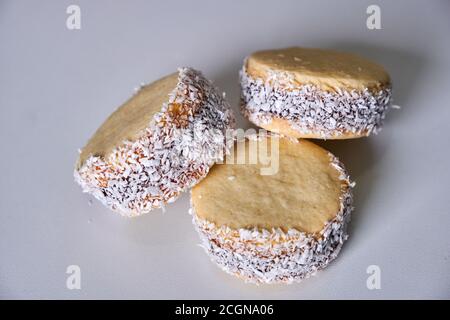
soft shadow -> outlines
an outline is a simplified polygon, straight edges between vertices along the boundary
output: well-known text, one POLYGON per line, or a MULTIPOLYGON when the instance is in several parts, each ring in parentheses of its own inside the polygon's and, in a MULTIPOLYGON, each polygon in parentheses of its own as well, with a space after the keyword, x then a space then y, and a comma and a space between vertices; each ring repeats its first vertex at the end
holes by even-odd
MULTIPOLYGON (((326 48, 347 52, 355 53, 379 63, 387 70, 391 77, 393 85, 393 103, 401 106, 402 110, 390 110, 386 118, 386 123, 392 124, 414 111, 409 109, 409 103, 414 99, 415 91, 419 90, 417 81, 422 73, 426 72, 429 62, 427 58, 421 54, 398 48, 356 42, 349 40, 338 41, 334 40, 329 42, 311 43, 307 46, 326 48), (405 110, 409 112, 401 112, 405 110)), ((312 140, 332 152, 343 162, 351 177, 357 184, 354 190, 354 200, 355 208, 350 229, 356 229, 359 222, 364 215, 366 203, 370 200, 371 192, 377 184, 377 159, 381 159, 386 146, 377 145, 375 153, 373 140, 378 138, 373 135, 367 138, 343 140, 330 140, 326 141, 312 140)), ((239 109, 239 102, 240 90, 238 80, 238 74, 242 64, 243 57, 239 57, 231 62, 227 67, 213 77, 214 83, 227 94, 227 98, 236 114, 238 128, 245 128, 256 127, 241 116, 239 109)), ((380 135, 388 133, 383 130, 380 135)))
MULTIPOLYGON (((428 59, 421 54, 403 49, 348 41, 340 41, 322 47, 348 52, 355 53, 372 60, 382 65, 390 75, 393 86, 393 104, 400 105, 402 110, 391 110, 387 115, 385 122, 391 128, 396 122, 405 121, 404 118, 415 111, 410 109, 410 105, 414 105, 413 101, 416 91, 420 90, 418 79, 427 70, 429 63, 428 59)), ((388 146, 377 143, 375 153, 374 141, 378 137, 373 135, 369 137, 351 140, 336 140, 324 141, 314 140, 319 144, 333 153, 341 160, 347 169, 352 180, 356 182, 354 190, 354 202, 355 210, 352 215, 352 220, 348 231, 358 237, 358 225, 363 218, 373 189, 382 185, 378 181, 379 175, 377 161, 382 158, 385 151, 388 146)), ((384 129, 379 135, 389 134, 384 129)))

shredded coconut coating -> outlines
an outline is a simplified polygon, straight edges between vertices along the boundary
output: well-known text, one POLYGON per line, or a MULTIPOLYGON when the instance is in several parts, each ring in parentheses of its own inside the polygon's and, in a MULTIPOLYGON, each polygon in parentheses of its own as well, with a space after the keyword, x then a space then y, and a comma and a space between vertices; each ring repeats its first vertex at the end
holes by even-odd
POLYGON ((272 119, 277 118, 288 120, 292 128, 302 134, 317 134, 324 139, 335 137, 344 134, 368 135, 372 133, 378 133, 382 126, 383 121, 391 103, 391 87, 387 86, 378 90, 365 89, 361 91, 354 90, 350 91, 343 90, 338 88, 335 92, 325 91, 313 85, 298 86, 293 84, 291 75, 284 72, 272 72, 266 80, 258 78, 254 79, 245 71, 245 63, 240 73, 241 95, 241 111, 249 120, 258 125, 271 123, 272 119))
POLYGON ((79 169, 74 172, 75 181, 80 184, 84 192, 89 192, 109 208, 126 216, 136 216, 164 206, 167 203, 173 202, 181 192, 194 185, 207 175, 210 167, 215 161, 222 160, 224 152, 228 152, 229 146, 225 137, 228 129, 234 128, 234 116, 228 104, 210 81, 205 78, 200 72, 190 68, 179 68, 178 84, 168 97, 168 102, 163 105, 161 111, 155 115, 149 125, 135 141, 125 141, 105 157, 90 156, 79 169))
POLYGON ((344 242, 348 238, 347 227, 353 209, 351 188, 355 185, 349 179, 341 163, 330 153, 331 164, 340 174, 340 179, 345 181, 342 190, 340 210, 332 220, 326 223, 321 231, 314 234, 308 234, 292 228, 286 231, 279 228, 268 230, 255 228, 251 229, 232 229, 226 226, 219 226, 197 216, 191 202, 190 212, 193 217, 193 223, 201 239, 201 245, 213 261, 226 272, 242 279, 247 282, 259 284, 264 283, 270 284, 277 283, 284 283, 288 284, 300 281, 314 274, 319 270, 325 268, 330 262, 336 258, 344 242))

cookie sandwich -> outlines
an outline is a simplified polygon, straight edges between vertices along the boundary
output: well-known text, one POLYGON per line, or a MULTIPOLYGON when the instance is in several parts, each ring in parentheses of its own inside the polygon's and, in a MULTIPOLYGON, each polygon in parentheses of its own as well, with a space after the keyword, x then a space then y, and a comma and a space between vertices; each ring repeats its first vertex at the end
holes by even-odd
POLYGON ((318 146, 306 140, 298 140, 274 135, 272 136, 255 136, 236 142, 233 153, 227 157, 226 163, 214 165, 207 177, 194 187, 191 192, 191 212, 194 225, 200 236, 203 247, 212 260, 225 271, 248 282, 259 283, 290 283, 304 279, 327 266, 338 254, 347 236, 347 228, 352 208, 352 185, 342 164, 330 153, 318 146), (270 150, 271 161, 279 161, 272 174, 260 174, 269 162, 244 163, 238 160, 239 154, 238 150, 245 150, 246 154, 245 159, 255 158, 261 151, 256 151, 255 144, 258 150, 270 150))
POLYGON ((226 149, 226 131, 234 126, 234 118, 228 104, 210 81, 203 76, 201 72, 190 68, 180 68, 177 72, 140 88, 137 93, 116 110, 99 128, 80 152, 74 171, 75 180, 82 188, 84 192, 89 192, 111 209, 125 216, 136 216, 161 207, 175 200, 181 192, 194 185, 204 178, 216 160, 221 160, 226 149))
POLYGON ((293 47, 291 48, 256 52, 247 57, 240 73, 241 95, 241 106, 243 114, 253 123, 268 130, 297 138, 344 139, 363 137, 379 131, 391 103, 391 83, 390 76, 383 67, 358 55, 330 50, 293 47))

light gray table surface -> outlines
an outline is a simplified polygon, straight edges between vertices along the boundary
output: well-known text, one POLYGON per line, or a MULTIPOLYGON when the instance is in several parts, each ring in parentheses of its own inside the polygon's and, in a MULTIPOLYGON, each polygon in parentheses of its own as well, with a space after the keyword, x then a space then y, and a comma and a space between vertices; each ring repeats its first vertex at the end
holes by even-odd
MULTIPOLYGON (((0 298, 194 298, 304 299, 309 298, 450 298, 450 172, 449 168, 450 144, 450 1, 103 1, 0 1, 0 278, 0 298), (259 49, 288 47, 293 45, 332 48, 360 53, 384 65, 393 77, 395 102, 401 109, 391 111, 381 134, 364 139, 322 143, 344 161, 355 183, 355 212, 350 227, 350 237, 337 260, 315 277, 294 285, 250 285, 228 275, 212 264, 202 250, 188 214, 189 195, 185 194, 163 214, 160 210, 135 219, 127 219, 111 212, 73 183, 72 173, 77 151, 110 113, 133 93, 133 88, 172 72, 179 66, 192 66, 201 70, 223 90, 236 111, 239 97, 238 72, 244 56, 259 49), (81 269, 81 290, 69 290, 66 286, 66 267, 77 264, 81 269), (81 7, 81 30, 68 30, 66 9, 71 3, 81 7), (381 30, 368 30, 366 8, 375 3, 381 8, 381 30), (366 285, 368 265, 378 265, 381 271, 381 290, 369 290, 366 285)), ((238 124, 244 128, 249 124, 241 119, 238 124)))

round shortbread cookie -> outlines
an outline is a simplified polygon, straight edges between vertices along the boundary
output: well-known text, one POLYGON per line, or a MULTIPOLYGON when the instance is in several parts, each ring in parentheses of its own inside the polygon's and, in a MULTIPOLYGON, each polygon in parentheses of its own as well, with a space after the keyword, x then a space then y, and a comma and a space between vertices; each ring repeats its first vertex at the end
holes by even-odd
POLYGON ((379 131, 391 102, 391 82, 388 73, 379 65, 357 55, 329 50, 293 47, 285 49, 262 51, 251 54, 245 61, 240 73, 241 89, 241 106, 243 114, 252 122, 268 130, 297 138, 344 139, 363 137, 379 131))
POLYGON ((194 187, 191 192, 191 212, 194 224, 202 241, 202 245, 213 261, 217 263, 222 269, 247 281, 258 283, 289 283, 302 280, 324 267, 337 256, 343 243, 347 238, 346 228, 352 208, 351 182, 342 165, 333 155, 311 142, 273 135, 268 137, 252 136, 235 144, 234 151, 227 159, 225 164, 216 164, 205 179, 194 187), (271 150, 269 159, 276 162, 278 156, 278 169, 267 175, 262 175, 261 169, 267 166, 268 161, 249 162, 256 152, 261 157, 260 151, 255 151, 255 142, 259 150, 271 150), (245 161, 237 161, 243 149, 247 155, 245 161))
POLYGON ((84 192, 89 192, 111 209, 127 216, 135 216, 163 206, 175 200, 181 192, 192 186, 206 176, 211 165, 217 160, 222 160, 226 145, 226 130, 234 128, 234 117, 227 103, 212 84, 200 72, 190 68, 180 68, 178 72, 141 87, 136 94, 113 113, 96 132, 81 151, 74 172, 75 179, 81 186, 84 192))

